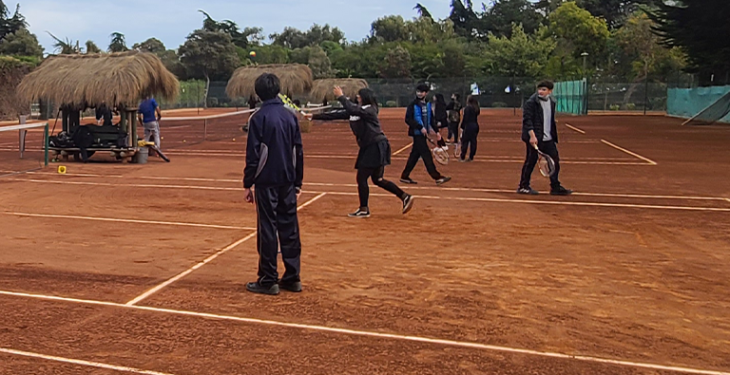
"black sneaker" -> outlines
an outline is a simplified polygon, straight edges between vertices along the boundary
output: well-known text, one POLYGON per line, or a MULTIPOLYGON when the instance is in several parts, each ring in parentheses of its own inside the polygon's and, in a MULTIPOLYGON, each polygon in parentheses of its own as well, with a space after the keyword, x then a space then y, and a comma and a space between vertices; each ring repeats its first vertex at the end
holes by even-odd
POLYGON ((418 183, 410 178, 401 178, 400 181, 401 183, 408 184, 416 184, 418 183))
POLYGON ((414 199, 412 195, 406 195, 406 196, 403 200, 403 205, 402 212, 403 214, 407 214, 412 208, 414 199))
POLYGON ((561 186, 557 187, 559 188, 551 189, 550 194, 553 195, 565 196, 570 195, 574 192, 561 186))
POLYGON ((251 292, 260 294, 273 295, 278 295, 280 292, 279 286, 277 284, 267 285, 263 285, 257 282, 251 282, 246 284, 246 289, 251 292))
POLYGON ((517 191, 518 194, 529 195, 538 195, 539 193, 539 192, 533 189, 528 187, 529 188, 519 188, 517 191))
POLYGON ((451 177, 444 176, 439 179, 436 180, 436 184, 438 185, 442 185, 450 181, 451 179, 451 177))
POLYGON ((279 284, 279 288, 287 291, 297 293, 302 292, 302 286, 301 282, 291 282, 289 283, 281 283, 279 284))
POLYGON ((369 210, 366 210, 358 209, 356 212, 348 214, 348 217, 355 218, 366 218, 370 217, 370 213, 369 210))

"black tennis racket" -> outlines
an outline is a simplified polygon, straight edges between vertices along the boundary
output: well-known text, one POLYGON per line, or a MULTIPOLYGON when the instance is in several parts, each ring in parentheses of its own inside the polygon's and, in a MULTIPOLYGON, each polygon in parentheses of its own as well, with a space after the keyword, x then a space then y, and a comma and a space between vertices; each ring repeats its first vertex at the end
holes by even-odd
POLYGON ((554 160, 550 156, 539 150, 538 146, 534 145, 535 150, 538 152, 538 166, 541 173, 544 177, 549 178, 554 174, 556 169, 554 160))

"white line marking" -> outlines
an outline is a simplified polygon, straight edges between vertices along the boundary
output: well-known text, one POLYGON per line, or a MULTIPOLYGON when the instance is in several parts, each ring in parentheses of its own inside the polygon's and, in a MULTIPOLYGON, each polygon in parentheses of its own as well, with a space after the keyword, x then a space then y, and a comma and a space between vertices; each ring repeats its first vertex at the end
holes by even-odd
MULTIPOLYGON (((720 197, 694 196, 649 195, 635 194, 595 193, 574 192, 573 196, 585 196, 606 197, 629 198, 664 199, 687 200, 717 200, 730 202, 730 198, 720 197)), ((142 176, 144 177, 118 175, 77 174, 76 174, 68 175, 62 178, 79 177, 118 178, 128 178, 133 177, 148 180, 198 181, 205 182, 217 182, 240 183, 240 180, 236 179, 195 178, 187 177, 142 176)), ((408 190, 436 190, 459 191, 474 192, 497 193, 514 193, 516 190, 476 188, 457 188, 433 186, 409 186, 408 190)), ((322 183, 314 182, 305 182, 306 187, 307 186, 357 187, 356 184, 322 183)), ((57 176, 57 173, 43 172, 29 172, 26 174, 31 174, 57 176)), ((372 189, 378 187, 371 185, 372 189)))
POLYGON ((93 362, 75 359, 72 359, 55 356, 41 354, 4 348, 0 348, 0 353, 4 353, 13 355, 46 360, 64 363, 97 368, 147 375, 173 375, 171 374, 154 371, 143 370, 129 367, 112 365, 97 362, 93 362))
POLYGON ((391 154, 393 155, 397 155, 409 148, 414 144, 412 142, 402 148, 398 150, 391 154))
POLYGON ((126 305, 110 302, 89 300, 3 291, 0 291, 0 295, 66 302, 131 309, 142 311, 162 313, 203 318, 283 327, 349 335, 380 338, 466 348, 488 351, 493 351, 527 355, 615 365, 629 367, 705 375, 730 375, 729 372, 682 367, 602 358, 583 355, 574 355, 552 352, 548 352, 469 342, 398 334, 377 332, 304 324, 214 314, 134 305, 126 305))
POLYGON ((624 148, 623 148, 601 138, 601 142, 616 149, 633 156, 641 160, 643 160, 652 165, 657 165, 657 163, 656 162, 652 160, 637 154, 624 148))
POLYGON ((159 225, 195 227, 221 229, 242 230, 254 230, 257 228, 217 225, 205 224, 159 221, 152 221, 132 219, 107 218, 99 217, 64 215, 39 214, 15 212, 0 212, 1 214, 25 217, 53 218, 68 219, 83 220, 130 223, 151 224, 159 225))
MULTIPOLYGON (((257 232, 255 232, 231 244, 205 259, 192 267, 156 286, 130 301, 125 304, 130 306, 135 305, 145 299, 158 292, 162 289, 181 279, 227 252, 233 249, 256 236, 257 232)), ((323 197, 327 193, 320 193, 320 194, 299 206, 297 209, 298 211, 318 200, 323 197)))
POLYGON ((565 125, 569 128, 577 132, 582 134, 586 134, 586 132, 576 127, 566 123, 563 125, 565 125))
MULTIPOLYGON (((438 196, 419 196, 425 198, 470 201, 512 203, 535 204, 565 205, 582 206, 611 207, 634 208, 660 209, 675 210, 698 211, 726 212, 730 212, 730 208, 718 208, 706 207, 684 206, 644 205, 590 202, 543 201, 515 199, 485 198, 481 198, 438 196)), ((41 183, 66 184, 79 185, 106 186, 150 188, 196 189, 207 190, 240 191, 242 188, 226 188, 216 187, 169 185, 148 185, 126 184, 119 184, 88 182, 54 181, 49 180, 18 179, 22 181, 41 183)), ((335 192, 325 192, 326 194, 343 195, 357 195, 357 193, 335 192)), ((318 194, 323 192, 306 190, 305 193, 318 194)), ((391 196, 386 194, 371 194, 371 196, 391 196)))

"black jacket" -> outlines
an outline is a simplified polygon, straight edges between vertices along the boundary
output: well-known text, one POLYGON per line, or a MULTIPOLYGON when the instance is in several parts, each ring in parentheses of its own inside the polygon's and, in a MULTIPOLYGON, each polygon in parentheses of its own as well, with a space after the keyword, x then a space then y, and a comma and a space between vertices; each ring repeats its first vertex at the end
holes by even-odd
POLYGON ((479 114, 476 112, 475 108, 470 105, 467 105, 464 110, 464 114, 462 122, 460 128, 464 130, 466 126, 472 124, 476 124, 478 127, 478 118, 479 114))
POLYGON ((352 131, 356 138, 359 147, 363 149, 373 144, 387 139, 382 130, 378 118, 378 114, 377 107, 369 106, 362 107, 349 101, 344 95, 338 99, 350 116, 350 126, 352 131))
POLYGON ((246 154, 246 165, 244 171, 244 188, 250 188, 255 185, 267 187, 293 185, 298 188, 302 187, 303 173, 303 157, 302 140, 297 116, 278 98, 264 102, 259 110, 253 114, 249 120, 249 125, 246 154))
MULTIPOLYGON (((530 137, 529 131, 533 130, 538 141, 542 142, 544 134, 544 116, 540 100, 537 94, 533 94, 524 104, 523 111, 522 140, 529 143, 530 137)), ((552 116, 551 117, 552 124, 551 129, 551 135, 554 142, 558 143, 558 136, 555 118, 556 103, 550 98, 552 116)))

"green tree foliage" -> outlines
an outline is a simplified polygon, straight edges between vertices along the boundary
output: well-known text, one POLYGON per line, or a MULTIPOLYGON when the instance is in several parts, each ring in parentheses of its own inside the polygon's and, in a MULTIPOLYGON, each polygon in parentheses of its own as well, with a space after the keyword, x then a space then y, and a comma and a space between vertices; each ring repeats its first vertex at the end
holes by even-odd
POLYGON ((521 25, 513 25, 512 35, 509 39, 505 36, 499 37, 493 35, 489 35, 489 47, 485 49, 483 55, 484 63, 483 70, 492 75, 507 77, 511 76, 536 78, 542 75, 545 66, 556 45, 555 41, 537 36, 541 34, 527 35, 521 25))
POLYGON ((550 15, 549 20, 549 31, 551 35, 557 39, 563 50, 577 58, 583 53, 589 53, 592 59, 602 56, 606 49, 607 43, 610 36, 606 22, 602 19, 596 17, 586 10, 579 7, 576 3, 571 1, 563 4, 550 15))
POLYGON ((230 35, 219 31, 210 31, 199 29, 190 34, 187 38, 185 43, 179 48, 180 61, 187 70, 189 78, 200 79, 227 79, 233 71, 241 64, 235 46, 232 42, 230 35))
POLYGON ((512 28, 512 24, 521 24, 525 32, 532 35, 544 23, 544 18, 537 10, 536 5, 527 0, 501 0, 493 3, 492 7, 486 10, 481 17, 479 24, 480 26, 480 31, 491 33, 497 36, 504 36, 511 37, 512 28))
POLYGON ((42 57, 43 49, 38 42, 37 37, 24 28, 22 28, 13 33, 6 35, 0 42, 0 54, 9 55, 42 57))
POLYGON ((730 73, 730 37, 730 23, 727 19, 730 12, 730 1, 724 0, 678 0, 673 2, 659 2, 657 11, 652 14, 652 18, 658 25, 655 30, 662 38, 666 45, 681 48, 687 53, 691 71, 700 73, 702 81, 706 83, 710 81, 714 75, 727 77, 730 73))
POLYGON ((319 46, 314 46, 309 49, 308 65, 312 71, 313 75, 315 79, 330 78, 334 76, 331 66, 331 62, 325 51, 319 46))
POLYGON ((263 29, 256 27, 245 27, 242 32, 237 24, 230 20, 218 21, 214 20, 209 14, 204 11, 198 11, 206 17, 203 22, 203 30, 213 32, 222 32, 227 34, 231 37, 233 44, 243 49, 247 49, 259 45, 263 38, 262 33, 263 29))
POLYGON ((85 43, 86 53, 89 54, 97 54, 102 52, 100 48, 93 42, 93 41, 89 40, 85 43))
POLYGON ((616 29, 622 26, 626 19, 632 14, 639 9, 639 6, 643 4, 649 4, 653 0, 577 0, 577 4, 582 8, 585 9, 593 15, 606 20, 608 26, 612 29, 616 29))
POLYGON ((158 55, 166 51, 165 45, 159 40, 155 38, 150 38, 145 41, 141 43, 137 43, 133 45, 132 49, 140 51, 153 53, 158 55))
POLYGON ((623 53, 623 61, 630 62, 632 76, 639 80, 643 80, 651 74, 661 73, 666 74, 676 73, 684 67, 685 63, 682 51, 678 48, 667 49, 660 45, 660 37, 653 33, 652 29, 657 25, 643 12, 638 12, 632 16, 625 22, 624 26, 615 33, 615 40, 617 45, 623 53))
POLYGON ((20 4, 17 4, 15 11, 11 16, 9 9, 2 0, 0 0, 0 40, 3 40, 6 36, 10 34, 14 34, 21 29, 29 27, 27 23, 24 16, 20 12, 20 4))
POLYGON ((321 44, 326 41, 331 41, 341 45, 344 42, 345 36, 343 32, 336 27, 332 28, 327 24, 323 26, 315 24, 308 31, 303 32, 295 28, 286 27, 282 33, 275 33, 270 35, 270 39, 272 39, 273 43, 291 49, 297 49, 321 44))
POLYGON ((56 53, 65 54, 81 54, 81 49, 78 41, 74 42, 67 38, 65 40, 61 40, 54 35, 49 32, 48 34, 55 40, 54 47, 56 53))
POLYGON ((388 51, 379 69, 379 75, 384 78, 405 78, 410 77, 412 63, 409 51, 400 46, 398 46, 388 51))
POLYGON ((123 33, 115 32, 110 35, 111 41, 107 51, 112 52, 124 52, 130 50, 126 45, 126 39, 123 33))

